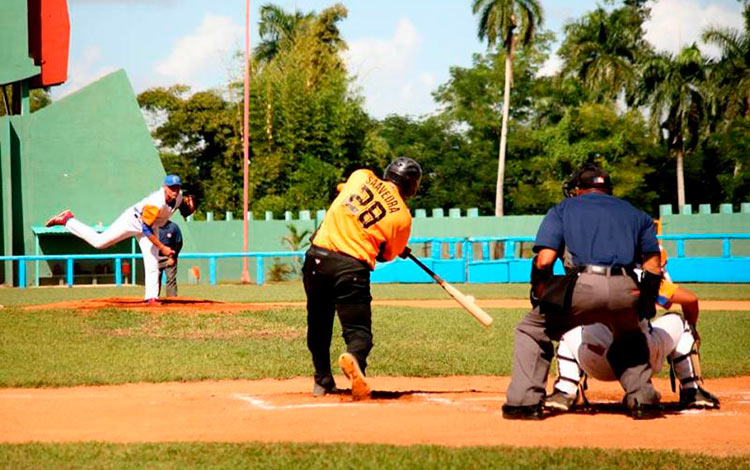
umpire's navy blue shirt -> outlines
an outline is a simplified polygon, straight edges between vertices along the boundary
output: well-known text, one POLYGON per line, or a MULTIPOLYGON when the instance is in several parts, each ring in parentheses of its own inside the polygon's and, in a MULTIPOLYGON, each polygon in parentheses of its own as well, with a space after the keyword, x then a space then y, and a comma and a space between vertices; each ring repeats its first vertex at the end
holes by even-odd
POLYGON ((554 249, 561 258, 566 247, 572 256, 574 265, 631 266, 640 261, 643 254, 659 253, 659 247, 652 218, 623 200, 597 191, 566 199, 548 211, 539 228, 535 241, 534 252, 547 248, 554 249))
POLYGON ((178 255, 181 250, 183 243, 181 232, 178 225, 170 221, 167 221, 164 226, 159 229, 159 239, 161 243, 173 249, 176 253, 178 255))

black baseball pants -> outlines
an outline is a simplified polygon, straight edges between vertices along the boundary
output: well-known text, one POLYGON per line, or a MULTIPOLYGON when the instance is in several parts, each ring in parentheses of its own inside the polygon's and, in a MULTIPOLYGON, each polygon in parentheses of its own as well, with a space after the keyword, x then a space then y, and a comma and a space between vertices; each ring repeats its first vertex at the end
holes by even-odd
POLYGON ((343 337, 346 343, 348 352, 355 356, 363 372, 367 365, 367 357, 372 347, 371 315, 370 268, 366 263, 350 256, 316 247, 312 247, 307 252, 303 268, 303 281, 307 299, 307 346, 311 353, 315 372, 315 381, 324 386, 332 385, 330 352, 334 315, 337 311, 342 328, 343 337))

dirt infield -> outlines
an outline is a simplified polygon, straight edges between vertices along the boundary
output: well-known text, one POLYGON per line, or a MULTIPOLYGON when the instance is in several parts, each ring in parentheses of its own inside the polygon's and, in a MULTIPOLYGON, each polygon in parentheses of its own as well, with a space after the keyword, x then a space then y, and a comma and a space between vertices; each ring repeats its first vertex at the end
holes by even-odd
MULTIPOLYGON (((0 388, 0 442, 73 442, 77 441, 144 442, 202 441, 221 442, 258 442, 378 443, 400 445, 429 444, 449 446, 534 446, 672 450, 720 455, 750 455, 750 377, 711 380, 706 386, 722 400, 721 411, 678 411, 667 380, 658 379, 654 382, 671 410, 663 419, 636 422, 624 415, 619 405, 621 394, 618 384, 590 381, 588 396, 595 408, 547 418, 542 422, 506 421, 500 416, 508 377, 450 377, 428 378, 372 377, 373 400, 353 403, 348 392, 314 399, 311 394, 312 379, 201 382, 34 389, 0 388)), ((121 308, 152 312, 225 313, 304 306, 304 302, 230 303, 181 298, 153 307, 146 307, 140 298, 113 298, 63 302, 27 307, 31 309, 71 308, 88 311, 104 308, 121 308)), ((398 300, 376 301, 374 305, 400 305, 425 308, 458 307, 451 299, 441 300, 398 300)), ((750 301, 701 301, 702 310, 750 310, 750 301)), ((527 301, 521 299, 478 300, 484 308, 527 308, 527 301)), ((336 378, 341 387, 348 383, 342 376, 336 378)))
MULTIPOLYGON (((315 399, 311 394, 312 379, 143 384, 112 386, 0 390, 0 442, 15 443, 37 441, 48 442, 95 441, 118 442, 164 442, 169 441, 379 443, 400 445, 427 444, 450 446, 492 445, 597 447, 601 448, 671 450, 719 455, 750 455, 750 440, 746 437, 750 424, 750 377, 711 380, 707 385, 723 401, 721 410, 672 412, 660 419, 649 421, 634 421, 624 415, 617 404, 620 394, 617 383, 590 382, 589 399, 596 403, 596 413, 583 411, 550 417, 541 422, 509 421, 501 419, 501 407, 508 382, 506 377, 464 377, 418 378, 375 377, 371 379, 374 392, 374 400, 353 402, 347 392, 315 399)), ((656 386, 663 393, 665 403, 676 400, 666 380, 656 380, 656 386)), ((347 384, 343 377, 336 377, 339 385, 347 384)))
MULTIPOLYGON (((176 298, 163 301, 159 306, 145 306, 143 299, 138 297, 114 297, 95 299, 65 301, 24 307, 28 310, 57 309, 76 309, 85 311, 109 308, 125 309, 157 313, 175 312, 218 313, 229 313, 243 311, 254 311, 288 307, 296 307, 301 308, 305 306, 305 302, 225 302, 188 298, 176 298)), ((461 308, 453 299, 433 299, 431 300, 374 300, 372 305, 403 306, 421 308, 461 308)), ((701 300, 700 305, 702 311, 720 310, 739 311, 750 311, 750 301, 740 300, 701 300)), ((530 307, 527 299, 478 299, 477 304, 483 308, 514 308, 525 309, 530 307)))

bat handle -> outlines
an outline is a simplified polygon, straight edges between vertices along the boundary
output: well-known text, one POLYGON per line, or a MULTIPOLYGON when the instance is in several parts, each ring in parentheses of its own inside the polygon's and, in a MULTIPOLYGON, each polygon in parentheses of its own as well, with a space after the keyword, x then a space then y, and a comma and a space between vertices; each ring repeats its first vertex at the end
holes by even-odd
POLYGON ((429 275, 436 281, 441 284, 444 280, 427 266, 410 252, 407 256, 419 266, 429 275))

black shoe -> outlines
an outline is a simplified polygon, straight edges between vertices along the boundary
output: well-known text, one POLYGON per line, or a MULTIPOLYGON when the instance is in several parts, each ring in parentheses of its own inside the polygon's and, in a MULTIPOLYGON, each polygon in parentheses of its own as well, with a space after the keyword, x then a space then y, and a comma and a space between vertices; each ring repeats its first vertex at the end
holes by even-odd
POLYGON ((661 404, 643 404, 637 403, 628 409, 629 416, 635 420, 642 420, 657 419, 664 416, 664 410, 661 404))
POLYGON ((317 397, 324 396, 330 394, 335 394, 339 392, 336 386, 333 376, 329 374, 319 381, 316 379, 314 382, 313 392, 313 396, 317 397))
POLYGON ((504 419, 525 420, 543 420, 543 405, 541 401, 537 404, 533 405, 525 405, 517 406, 505 404, 502 407, 502 414, 504 419))
POLYGON ((720 405, 719 399, 706 390, 701 387, 696 388, 680 389, 680 406, 685 409, 718 409, 720 405))
POLYGON ((554 412, 562 413, 567 412, 574 408, 577 401, 578 395, 569 395, 566 393, 556 389, 551 395, 546 398, 544 407, 554 412))

